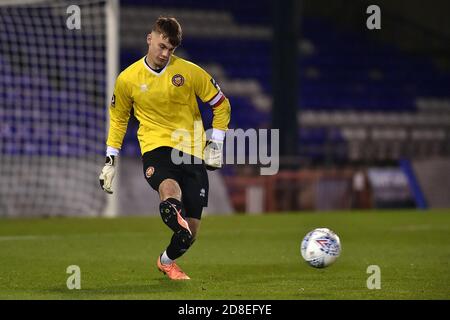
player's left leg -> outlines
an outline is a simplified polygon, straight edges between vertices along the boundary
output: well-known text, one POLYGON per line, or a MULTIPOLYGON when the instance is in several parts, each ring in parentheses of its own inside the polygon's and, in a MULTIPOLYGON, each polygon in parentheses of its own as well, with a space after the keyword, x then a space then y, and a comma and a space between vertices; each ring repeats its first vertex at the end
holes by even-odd
POLYGON ((192 234, 193 240, 194 242, 196 238, 196 237, 199 232, 201 221, 200 219, 189 217, 186 218, 187 221, 192 234))
POLYGON ((203 208, 207 206, 208 202, 209 185, 208 176, 204 165, 185 165, 189 167, 183 169, 185 176, 180 185, 182 192, 182 200, 184 207, 186 219, 187 221, 193 237, 191 245, 196 239, 199 233, 203 208))

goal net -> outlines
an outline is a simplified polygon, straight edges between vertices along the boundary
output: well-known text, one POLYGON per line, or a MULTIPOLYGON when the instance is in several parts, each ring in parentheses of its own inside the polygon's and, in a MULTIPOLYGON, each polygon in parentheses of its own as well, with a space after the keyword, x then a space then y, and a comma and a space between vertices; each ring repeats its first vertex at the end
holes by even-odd
POLYGON ((70 1, 38 1, 34 0, 18 1, 4 1, 0 2, 0 200, 0 216, 52 216, 83 215, 95 216, 103 214, 108 206, 108 197, 99 187, 98 176, 104 161, 107 118, 107 103, 112 93, 112 86, 117 68, 117 46, 111 42, 112 35, 107 32, 115 32, 114 22, 117 11, 117 1, 76 1, 74 7, 70 1))

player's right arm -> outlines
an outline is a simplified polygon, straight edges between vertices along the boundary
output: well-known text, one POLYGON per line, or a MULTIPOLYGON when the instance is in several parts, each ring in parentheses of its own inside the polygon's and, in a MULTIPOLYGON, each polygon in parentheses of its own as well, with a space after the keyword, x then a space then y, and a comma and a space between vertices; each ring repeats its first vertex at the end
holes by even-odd
POLYGON ((129 85, 122 72, 116 80, 115 88, 109 109, 110 118, 107 142, 106 161, 99 178, 100 184, 103 190, 108 193, 112 194, 112 184, 115 174, 115 166, 124 137, 126 132, 131 110, 133 104, 129 85))

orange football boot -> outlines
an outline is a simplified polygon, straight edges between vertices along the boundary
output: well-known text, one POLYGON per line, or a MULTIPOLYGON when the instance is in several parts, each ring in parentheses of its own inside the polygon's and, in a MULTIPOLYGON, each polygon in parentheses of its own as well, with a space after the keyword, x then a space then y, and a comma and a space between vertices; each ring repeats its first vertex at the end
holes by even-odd
POLYGON ((165 265, 161 263, 160 257, 158 257, 157 262, 157 266, 160 271, 165 274, 172 280, 188 280, 191 278, 185 274, 175 262, 172 263, 168 265, 165 265))

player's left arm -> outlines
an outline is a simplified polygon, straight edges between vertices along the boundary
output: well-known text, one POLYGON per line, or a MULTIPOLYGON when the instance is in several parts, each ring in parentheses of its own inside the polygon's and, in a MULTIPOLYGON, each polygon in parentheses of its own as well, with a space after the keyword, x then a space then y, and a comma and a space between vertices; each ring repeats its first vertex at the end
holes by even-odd
POLYGON ((205 71, 199 67, 196 67, 194 81, 195 94, 204 102, 208 103, 211 107, 213 112, 213 119, 212 123, 213 129, 211 139, 207 141, 204 151, 204 158, 207 169, 214 170, 222 167, 222 159, 223 143, 230 119, 231 113, 231 106, 229 101, 213 78, 205 71))

